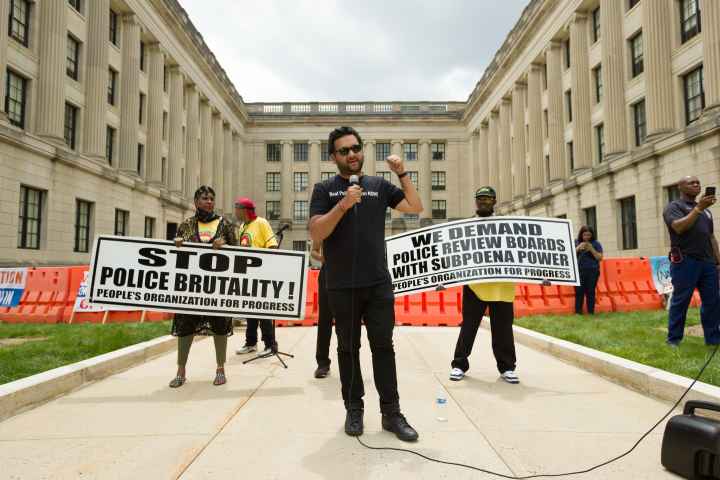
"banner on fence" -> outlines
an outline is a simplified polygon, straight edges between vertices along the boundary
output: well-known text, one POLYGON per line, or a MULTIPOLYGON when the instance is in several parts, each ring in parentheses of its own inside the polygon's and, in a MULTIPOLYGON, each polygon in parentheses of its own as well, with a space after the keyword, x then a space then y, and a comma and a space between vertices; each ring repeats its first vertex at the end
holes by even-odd
POLYGON ((0 307, 14 307, 18 305, 20 301, 24 291, 27 279, 27 268, 0 268, 0 307))
POLYGON ((399 295, 436 289, 440 286, 450 286, 481 282, 513 281, 527 283, 542 283, 545 279, 554 284, 569 285, 578 285, 578 270, 571 221, 564 219, 521 217, 478 217, 431 226, 386 238, 387 260, 395 294, 399 295))
POLYGON ((260 318, 299 319, 304 318, 306 270, 306 252, 235 247, 228 246, 215 250, 210 245, 187 243, 178 249, 169 241, 109 236, 101 236, 96 239, 93 249, 89 289, 89 299, 91 303, 109 306, 127 306, 139 309, 206 315, 260 318))
POLYGON ((75 301, 74 308, 74 313, 92 313, 108 311, 124 311, 137 310, 133 307, 111 306, 113 307, 93 303, 90 303, 88 296, 88 279, 89 271, 85 271, 82 282, 79 286, 75 301))
POLYGON ((649 258, 652 271, 652 276, 655 288, 660 295, 672 293, 673 289, 670 272, 670 262, 668 256, 655 256, 649 258))

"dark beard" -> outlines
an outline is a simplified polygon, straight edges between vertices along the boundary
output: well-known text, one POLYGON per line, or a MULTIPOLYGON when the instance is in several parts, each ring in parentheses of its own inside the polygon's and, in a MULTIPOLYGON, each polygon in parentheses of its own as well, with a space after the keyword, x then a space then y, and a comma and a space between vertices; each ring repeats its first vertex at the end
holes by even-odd
POLYGON ((476 210, 476 215, 479 217, 489 217, 493 215, 494 211, 495 210, 491 209, 487 211, 476 210))
POLYGON ((359 174, 362 170, 363 165, 364 163, 364 159, 358 162, 358 166, 357 170, 353 170, 348 167, 350 166, 343 166, 338 163, 338 168, 341 175, 346 176, 352 175, 355 174, 359 174))

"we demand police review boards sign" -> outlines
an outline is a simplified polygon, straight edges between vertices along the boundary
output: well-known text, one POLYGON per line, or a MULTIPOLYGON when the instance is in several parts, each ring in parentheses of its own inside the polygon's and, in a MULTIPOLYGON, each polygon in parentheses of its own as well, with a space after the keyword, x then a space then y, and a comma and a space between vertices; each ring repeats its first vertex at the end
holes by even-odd
POLYGON ((546 279, 555 284, 578 285, 578 270, 571 222, 566 219, 556 219, 525 217, 476 217, 471 219, 454 221, 393 236, 386 239, 387 260, 395 295, 400 295, 436 289, 440 285, 449 286, 480 282, 513 281, 527 283, 541 283, 546 279))

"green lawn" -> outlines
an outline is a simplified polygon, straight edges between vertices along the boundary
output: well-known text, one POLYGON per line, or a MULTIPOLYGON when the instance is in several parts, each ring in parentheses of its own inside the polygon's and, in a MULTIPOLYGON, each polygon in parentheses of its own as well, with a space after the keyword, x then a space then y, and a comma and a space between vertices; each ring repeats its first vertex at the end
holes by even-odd
POLYGON ((168 334, 170 330, 169 322, 150 322, 152 323, 98 324, 78 324, 74 325, 58 324, 0 324, 0 385, 5 383, 102 354, 168 334), (31 341, 17 345, 2 345, 4 339, 29 338, 46 338, 38 341, 31 341))
MULTIPOLYGON (((709 351, 702 337, 687 336, 687 326, 699 325, 699 309, 691 308, 688 313, 685 337, 679 348, 673 349, 665 344, 667 324, 667 312, 661 311, 598 314, 594 316, 544 316, 524 317, 515 320, 515 324, 545 334, 678 374, 690 378, 694 378, 706 360, 709 351)), ((720 351, 699 380, 707 383, 720 386, 720 351)))

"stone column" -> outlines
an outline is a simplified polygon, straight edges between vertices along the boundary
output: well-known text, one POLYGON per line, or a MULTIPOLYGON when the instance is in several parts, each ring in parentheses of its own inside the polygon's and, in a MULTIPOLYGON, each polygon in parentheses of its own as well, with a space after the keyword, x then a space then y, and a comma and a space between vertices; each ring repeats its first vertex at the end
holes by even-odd
MULTIPOLYGON (((674 111, 672 98, 668 98, 669 92, 673 92, 673 79, 671 59, 672 53, 672 36, 667 33, 672 30, 671 20, 672 16, 673 0, 654 0, 651 8, 642 8, 642 19, 646 96, 647 130, 648 136, 665 133, 674 130, 674 111)), ((707 27, 703 23, 703 28, 707 27)))
POLYGON ((186 146, 185 150, 186 178, 186 182, 185 191, 187 196, 191 196, 200 185, 199 181, 200 175, 199 142, 198 138, 199 134, 199 93, 196 85, 192 84, 186 87, 187 102, 186 121, 186 146))
POLYGON ((513 170, 514 186, 512 194, 514 198, 523 197, 527 194, 526 165, 525 112, 525 100, 526 84, 522 83, 516 83, 513 90, 512 104, 513 112, 512 116, 513 124, 512 159, 513 170))
POLYGON ((140 28, 136 16, 132 14, 123 15, 122 48, 122 65, 120 75, 120 114, 121 122, 119 136, 119 169, 128 172, 137 172, 137 153, 139 118, 139 75, 140 61, 139 56, 140 28))
MULTIPOLYGON (((182 130, 183 108, 184 78, 179 66, 168 67, 169 112, 168 115, 169 119, 168 142, 168 165, 169 191, 181 194, 184 186, 184 180, 182 177, 182 172, 184 167, 183 148, 184 139, 182 130)), ((216 202, 217 204, 219 195, 216 188, 216 202)))
POLYGON ((476 189, 489 184, 489 169, 490 169, 488 157, 489 145, 489 128, 488 123, 482 123, 479 128, 478 145, 478 174, 475 178, 476 184, 474 185, 473 194, 476 189))
POLYGON ((720 107, 720 3, 715 0, 700 0, 701 11, 703 50, 704 58, 703 62, 706 103, 706 109, 712 109, 720 107))
POLYGON ((528 76, 528 85, 529 137, 530 189, 535 190, 542 189, 544 181, 543 164, 542 110, 542 101, 541 97, 542 87, 542 70, 540 65, 532 64, 528 76))
POLYGON ((294 196, 293 191, 292 141, 282 141, 281 176, 281 219, 287 221, 291 222, 293 217, 292 212, 294 196))
POLYGON ((488 182, 498 193, 501 189, 499 182, 499 166, 498 147, 499 139, 498 135, 499 131, 499 116, 497 111, 491 111, 489 118, 488 145, 488 151, 487 155, 488 161, 488 182))
POLYGON ((502 98, 500 106, 500 123, 499 134, 498 157, 499 198, 499 202, 509 202, 512 198, 512 188, 511 167, 512 163, 511 148, 511 130, 510 132, 511 118, 510 120, 512 105, 506 98, 502 98))
POLYGON ((245 191, 243 187, 245 185, 252 185, 252 182, 248 179, 251 177, 251 173, 249 169, 245 167, 244 157, 243 153, 244 149, 244 143, 241 136, 236 132, 233 138, 233 148, 236 165, 236 174, 234 178, 233 190, 239 195, 255 197, 255 191, 245 191))
POLYGON ((212 116, 213 144, 213 187, 216 193, 216 204, 221 208, 224 191, 223 186, 224 177, 223 152, 224 143, 223 124, 222 115, 218 112, 212 116))
MULTIPOLYGON (((86 97, 84 129, 84 154, 99 159, 105 157, 106 148, 106 123, 108 68, 108 56, 109 0, 98 0, 87 3, 87 40, 85 44, 86 60, 86 97)), ((0 18, 7 19, 7 11, 3 17, 3 11, 9 2, 5 0, 0 0, 0 18)), ((0 35, 6 43, 6 32, 0 31, 0 35)), ((4 62, 0 67, 4 76, 5 68, 4 62)), ((5 86, 4 77, 0 82, 3 90, 5 86)), ((0 51, 5 51, 0 41, 0 51)), ((2 24, 7 28, 7 22, 0 22, 2 24)), ((4 89, 0 94, 4 97, 4 89)))
POLYGON ((570 39, 572 90, 573 129, 574 162, 577 169, 592 167, 593 161, 591 119, 591 95, 589 62, 588 58, 587 15, 575 13, 570 24, 570 39))
MULTIPOLYGON (((67 29, 66 20, 66 1, 42 1, 39 6, 39 31, 43 33, 39 36, 39 54, 37 108, 37 134, 64 142, 64 124, 66 60, 67 29)), ((4 16, 0 21, 7 23, 8 16, 4 16)), ((9 0, 3 0, 4 4, 9 0)))
POLYGON ((432 219, 432 202, 431 171, 432 171, 430 146, 431 142, 429 139, 421 139, 419 143, 419 163, 418 184, 421 201, 423 205, 423 211, 420 215, 420 218, 432 219))
POLYGON ((236 173, 234 153, 233 150, 232 137, 233 133, 230 125, 225 123, 223 131, 224 136, 223 157, 223 165, 224 169, 222 179, 224 195, 224 206, 227 212, 232 212, 232 197, 236 194, 233 190, 234 177, 236 173))
POLYGON ((364 163, 363 170, 366 175, 375 175, 376 169, 376 156, 375 147, 376 143, 375 140, 370 140, 365 142, 363 150, 364 152, 364 163))
MULTIPOLYGON (((7 60, 8 38, 8 21, 5 20, 9 18, 9 0, 0 0, 0 22, 0 99, 4 99, 6 95, 6 76, 7 60)), ((4 120, 6 117, 5 104, 4 100, 0 102, 0 119, 4 120)))
POLYGON ((550 181, 557 181, 563 179, 566 175, 567 170, 564 158, 564 136, 563 103, 562 75, 561 68, 562 48, 559 42, 552 41, 549 48, 546 53, 546 57, 548 74, 548 126, 550 153, 550 166, 549 171, 550 181))
MULTIPOLYGON (((146 167, 146 178, 149 183, 162 184, 163 129, 164 93, 163 89, 164 55, 158 42, 147 46, 146 51, 148 58, 148 77, 147 120, 146 167)), ((103 36, 103 43, 107 40, 103 36)), ((105 77, 107 81, 107 71, 105 77)))
POLYGON ((200 184, 211 186, 213 183, 213 148, 212 125, 212 110, 208 100, 204 98, 200 104, 200 184))
POLYGON ((605 150, 608 155, 618 154, 627 151, 628 146, 627 133, 627 122, 625 98, 625 43, 623 31, 624 5, 614 0, 601 0, 602 19, 601 24, 602 50, 602 77, 604 92, 603 98, 604 130, 605 150))
MULTIPOLYGON (((309 168, 310 166, 309 175, 309 191, 312 192, 314 185, 320 181, 321 151, 320 153, 321 144, 320 140, 311 140, 309 143, 309 168)), ((365 158, 365 163, 367 166, 367 155, 365 158)))
POLYGON ((480 151, 479 128, 477 128, 471 132, 467 145, 468 159, 468 168, 464 172, 462 168, 458 169, 461 173, 459 179, 460 191, 467 192, 473 191, 477 188, 475 186, 479 176, 480 164, 480 151))

